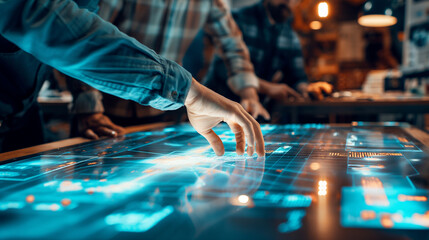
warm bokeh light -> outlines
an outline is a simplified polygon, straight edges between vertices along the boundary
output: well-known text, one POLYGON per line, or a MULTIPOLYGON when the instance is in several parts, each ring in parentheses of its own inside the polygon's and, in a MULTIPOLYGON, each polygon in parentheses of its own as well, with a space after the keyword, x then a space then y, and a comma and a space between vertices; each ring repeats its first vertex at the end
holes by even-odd
POLYGON ((396 17, 384 15, 365 15, 360 17, 359 16, 358 22, 361 26, 370 27, 386 27, 394 25, 398 22, 397 21, 396 17))
POLYGON ((248 203, 249 199, 250 198, 246 195, 240 195, 238 198, 238 200, 239 202, 244 204, 248 203))
POLYGON ((415 213, 412 215, 412 219, 420 225, 427 227, 429 227, 429 211, 427 211, 427 212, 423 214, 415 213))
POLYGON ((398 195, 398 200, 402 202, 408 201, 425 202, 428 200, 426 196, 412 196, 401 194, 398 195))
POLYGON ((329 7, 327 2, 320 2, 318 5, 318 13, 319 17, 324 18, 328 16, 329 12, 329 7))
POLYGON ((365 203, 370 206, 388 206, 391 204, 390 203, 385 192, 383 184, 379 178, 375 177, 367 177, 361 179, 361 183, 364 191, 364 195, 365 203))
POLYGON ((312 21, 310 24, 310 28, 313 30, 320 30, 322 27, 322 23, 319 21, 312 21))
POLYGON ((375 211, 371 210, 364 210, 362 211, 361 212, 361 218, 364 220, 371 220, 376 218, 376 214, 375 211))
POLYGON ((65 207, 71 204, 71 200, 69 199, 65 199, 67 198, 61 200, 61 204, 65 207))
POLYGON ((381 220, 381 225, 385 228, 392 228, 394 225, 394 223, 390 215, 388 214, 383 214, 381 217, 380 222, 381 220))
POLYGON ((310 164, 310 169, 314 171, 316 171, 320 169, 320 163, 316 162, 310 164))
POLYGON ((320 180, 318 183, 318 187, 319 185, 318 190, 319 190, 318 193, 319 196, 326 196, 327 194, 327 181, 323 180, 320 180))
POLYGON ((33 203, 35 199, 34 195, 28 195, 26 198, 26 202, 29 203, 33 203))
POLYGON ((53 211, 58 211, 60 208, 61 207, 57 204, 51 204, 50 206, 50 210, 53 211))

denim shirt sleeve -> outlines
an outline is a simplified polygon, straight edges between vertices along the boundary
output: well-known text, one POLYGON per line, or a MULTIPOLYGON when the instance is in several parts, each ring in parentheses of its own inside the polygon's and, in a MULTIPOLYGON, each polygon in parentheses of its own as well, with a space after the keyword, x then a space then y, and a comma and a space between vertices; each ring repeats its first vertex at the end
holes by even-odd
POLYGON ((134 39, 122 33, 114 26, 100 18, 95 14, 80 8, 73 1, 67 0, 0 0, 0 34, 44 63, 49 65, 74 78, 78 79, 97 89, 122 98, 131 100, 163 110, 177 109, 183 105, 191 84, 192 76, 185 70, 177 64, 161 57, 134 39))

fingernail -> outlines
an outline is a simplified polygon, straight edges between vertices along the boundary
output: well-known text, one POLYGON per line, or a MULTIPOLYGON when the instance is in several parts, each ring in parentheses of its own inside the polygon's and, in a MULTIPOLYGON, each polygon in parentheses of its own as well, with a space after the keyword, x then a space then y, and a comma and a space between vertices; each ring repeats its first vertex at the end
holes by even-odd
POLYGON ((117 134, 117 132, 115 131, 113 131, 111 132, 112 136, 116 136, 117 134))

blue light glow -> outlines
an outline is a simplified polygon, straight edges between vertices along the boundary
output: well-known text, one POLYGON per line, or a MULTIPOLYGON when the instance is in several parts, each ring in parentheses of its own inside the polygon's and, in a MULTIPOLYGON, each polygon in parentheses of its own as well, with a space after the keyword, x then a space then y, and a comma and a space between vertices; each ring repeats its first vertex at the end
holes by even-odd
POLYGON ((281 223, 278 227, 278 231, 282 233, 287 233, 295 231, 301 228, 302 226, 302 219, 306 214, 304 210, 293 210, 287 214, 287 221, 283 223, 281 223))
POLYGON ((171 206, 167 206, 159 211, 155 212, 132 212, 117 214, 113 214, 106 216, 105 221, 107 225, 114 225, 117 230, 123 232, 143 232, 147 231, 157 224, 162 220, 172 213, 175 209, 171 206))
POLYGON ((381 228, 404 229, 429 229, 429 204, 427 200, 429 196, 429 192, 424 190, 396 189, 385 189, 382 193, 378 190, 371 192, 365 191, 365 189, 360 187, 345 187, 342 191, 341 223, 343 227, 366 228, 381 228), (378 200, 378 202, 368 201, 371 197, 378 200), (386 200, 386 204, 379 203, 386 200), (380 196, 381 193, 385 198, 385 200, 380 196))
POLYGON ((214 224, 220 225, 249 218, 258 224, 250 225, 240 231, 252 234, 252 230, 266 231, 258 228, 260 221, 279 223, 279 216, 287 218, 277 226, 277 231, 272 231, 273 238, 297 231, 304 224, 330 213, 326 204, 333 196, 337 197, 339 188, 344 184, 353 183, 342 190, 341 224, 346 227, 417 229, 427 229, 426 221, 429 217, 428 194, 413 184, 413 177, 419 176, 418 167, 427 156, 407 136, 356 128, 333 128, 320 124, 262 125, 266 154, 265 158, 238 156, 235 152, 235 136, 225 124, 214 129, 224 142, 225 156, 216 156, 207 141, 189 125, 179 125, 153 131, 129 134, 122 138, 101 140, 48 152, 15 161, 0 164, 0 215, 11 216, 0 224, 0 239, 30 238, 49 239, 62 234, 71 238, 91 239, 95 237, 106 239, 127 236, 143 239, 153 239, 162 236, 174 237, 176 232, 168 227, 183 223, 185 230, 204 231, 214 224), (307 214, 309 221, 302 221, 307 214), (27 226, 23 232, 21 226, 27 226))

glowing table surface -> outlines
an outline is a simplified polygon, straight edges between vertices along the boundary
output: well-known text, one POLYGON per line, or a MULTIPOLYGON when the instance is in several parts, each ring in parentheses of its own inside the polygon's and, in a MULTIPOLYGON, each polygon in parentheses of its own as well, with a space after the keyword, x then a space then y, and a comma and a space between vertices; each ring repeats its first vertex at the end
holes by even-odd
POLYGON ((429 239, 429 159, 427 147, 397 126, 371 126, 361 123, 356 126, 338 127, 318 124, 262 125, 266 145, 266 158, 235 155, 235 138, 225 125, 215 129, 225 143, 226 156, 216 157, 205 140, 188 125, 177 125, 145 132, 136 132, 120 138, 95 141, 7 161, 0 162, 0 239, 243 239, 429 239))

